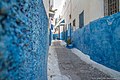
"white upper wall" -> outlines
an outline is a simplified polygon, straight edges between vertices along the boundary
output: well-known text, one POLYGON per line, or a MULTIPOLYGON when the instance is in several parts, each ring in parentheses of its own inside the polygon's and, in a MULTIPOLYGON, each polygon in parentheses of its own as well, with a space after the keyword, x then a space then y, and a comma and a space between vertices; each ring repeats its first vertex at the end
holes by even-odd
POLYGON ((89 20, 91 21, 99 18, 104 17, 104 0, 91 0, 89 9, 90 11, 88 12, 90 12, 89 16, 90 16, 89 20))
POLYGON ((66 0, 66 4, 63 8, 62 15, 68 25, 70 22, 73 26, 73 21, 75 18, 76 22, 76 26, 79 27, 79 15, 84 9, 84 21, 85 25, 89 23, 89 22, 102 17, 104 16, 104 5, 103 0, 66 0), (70 13, 72 17, 71 18, 70 20, 69 17, 70 13))
POLYGON ((47 15, 49 19, 49 0, 43 0, 43 2, 47 15))
POLYGON ((119 1, 119 12, 120 10, 120 0, 119 1))

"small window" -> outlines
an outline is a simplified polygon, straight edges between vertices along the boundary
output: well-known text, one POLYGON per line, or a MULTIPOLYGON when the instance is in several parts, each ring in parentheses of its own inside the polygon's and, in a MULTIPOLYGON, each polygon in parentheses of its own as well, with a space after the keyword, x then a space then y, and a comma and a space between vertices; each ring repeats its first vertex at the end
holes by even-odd
POLYGON ((71 13, 69 16, 69 19, 71 19, 71 13))
POLYGON ((75 27, 76 26, 75 22, 75 18, 73 21, 73 26, 75 27))
POLYGON ((84 10, 79 16, 79 28, 82 28, 84 25, 84 10))

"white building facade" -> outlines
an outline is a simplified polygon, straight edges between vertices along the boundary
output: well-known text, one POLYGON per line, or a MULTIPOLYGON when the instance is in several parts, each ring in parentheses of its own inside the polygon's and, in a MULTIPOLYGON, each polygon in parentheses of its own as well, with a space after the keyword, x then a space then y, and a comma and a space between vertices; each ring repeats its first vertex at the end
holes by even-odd
POLYGON ((80 28, 84 26, 85 25, 86 25, 90 22, 99 18, 101 18, 105 16, 113 14, 120 11, 120 0, 66 0, 63 7, 62 13, 62 17, 65 21, 66 26, 67 25, 69 25, 73 26, 73 28, 74 30, 80 27, 80 28))
POLYGON ((43 2, 47 15, 49 19, 49 0, 43 0, 43 2))

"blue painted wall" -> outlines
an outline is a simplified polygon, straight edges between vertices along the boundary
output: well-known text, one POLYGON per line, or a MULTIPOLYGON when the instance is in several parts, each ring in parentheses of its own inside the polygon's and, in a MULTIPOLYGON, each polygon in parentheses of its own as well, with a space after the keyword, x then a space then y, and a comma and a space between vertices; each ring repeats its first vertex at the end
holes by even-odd
POLYGON ((65 36, 65 40, 63 41, 67 42, 68 36, 68 30, 67 30, 64 32, 65 36))
POLYGON ((64 31, 60 33, 60 40, 65 40, 65 32, 64 31))
POLYGON ((73 32, 72 28, 69 24, 68 27, 68 29, 64 31, 64 30, 59 34, 57 35, 60 35, 60 40, 64 40, 66 43, 69 38, 71 39, 72 36, 71 36, 73 32))
POLYGON ((0 80, 47 80, 47 61, 48 43, 48 20, 43 4, 42 0, 0 0, 0 80))
POLYGON ((97 62, 106 66, 115 70, 120 71, 120 13, 118 13, 111 16, 108 16, 94 21, 87 25, 81 29, 76 30, 73 35, 72 38, 74 46, 80 50, 84 53, 90 56, 90 58, 97 62))
POLYGON ((49 30, 49 44, 50 46, 53 39, 53 32, 52 31, 54 26, 51 24, 51 26, 49 30))
POLYGON ((53 34, 53 40, 55 40, 59 38, 59 34, 53 34))
POLYGON ((52 33, 50 28, 49 30, 49 45, 51 45, 52 37, 52 33))
POLYGON ((64 40, 66 43, 68 39, 73 37, 69 35, 72 35, 73 33, 73 31, 69 29, 60 33, 60 40, 64 40))
POLYGON ((72 39, 73 31, 73 29, 71 25, 69 23, 67 33, 67 40, 70 39, 72 39))

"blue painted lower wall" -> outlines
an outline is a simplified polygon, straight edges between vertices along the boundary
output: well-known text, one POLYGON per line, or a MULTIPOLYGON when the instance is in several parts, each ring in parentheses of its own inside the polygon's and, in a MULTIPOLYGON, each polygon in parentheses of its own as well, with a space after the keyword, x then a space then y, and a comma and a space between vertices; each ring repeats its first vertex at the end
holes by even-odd
POLYGON ((53 34, 53 40, 55 40, 59 38, 59 34, 53 34))
POLYGON ((60 40, 65 40, 65 32, 61 32, 60 35, 60 40))
POLYGON ((44 8, 42 0, 0 0, 0 80, 47 80, 47 60, 48 44, 49 46, 48 39, 48 20, 45 9, 44 8))
POLYGON ((53 39, 53 32, 52 31, 54 26, 51 24, 49 31, 49 44, 50 46, 53 39))
POLYGON ((50 46, 53 39, 51 38, 53 38, 53 34, 50 28, 49 31, 49 44, 50 46))
POLYGON ((76 30, 73 35, 72 38, 74 46, 80 50, 84 53, 90 56, 90 58, 97 62, 106 66, 115 70, 120 71, 120 13, 118 13, 111 16, 108 16, 94 21, 89 24, 81 29, 76 30))

